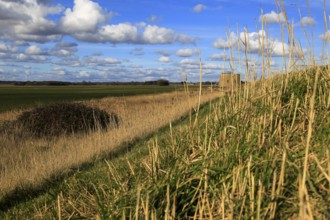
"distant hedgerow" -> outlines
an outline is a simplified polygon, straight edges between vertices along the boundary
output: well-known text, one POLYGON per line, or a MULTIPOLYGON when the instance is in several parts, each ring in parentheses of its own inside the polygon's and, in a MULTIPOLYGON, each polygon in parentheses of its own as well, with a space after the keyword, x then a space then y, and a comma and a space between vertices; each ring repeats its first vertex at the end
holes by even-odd
POLYGON ((105 130, 109 128, 119 127, 121 119, 116 113, 107 113, 106 111, 91 107, 78 103, 58 103, 42 107, 38 107, 32 110, 24 112, 19 116, 16 122, 25 130, 37 137, 51 137, 63 135, 67 135, 77 133, 85 133, 99 129, 105 130))

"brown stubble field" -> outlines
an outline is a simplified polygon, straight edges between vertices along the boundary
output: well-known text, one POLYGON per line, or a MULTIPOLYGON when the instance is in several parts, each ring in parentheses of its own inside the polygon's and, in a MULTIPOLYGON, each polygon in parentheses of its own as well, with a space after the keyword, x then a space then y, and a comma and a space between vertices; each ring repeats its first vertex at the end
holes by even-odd
MULTIPOLYGON (((124 97, 112 97, 95 100, 84 101, 85 104, 102 109, 109 112, 116 112, 122 119, 122 123, 119 128, 106 131, 99 131, 86 135, 75 135, 50 139, 37 139, 12 130, 13 129, 6 130, 3 124, 6 121, 14 121, 22 111, 15 111, 5 112, 0 114, 0 122, 2 125, 2 131, 0 134, 0 154, 1 158, 0 163, 0 199, 7 195, 15 190, 28 189, 37 189, 45 184, 52 178, 56 178, 71 172, 72 168, 76 168, 89 161, 91 162, 108 154, 119 150, 123 150, 137 138, 142 138, 178 119, 188 112, 197 107, 199 100, 197 92, 191 92, 178 91, 170 93, 124 97)), ((201 97, 201 104, 220 96, 220 92, 212 91, 204 91, 201 97)))

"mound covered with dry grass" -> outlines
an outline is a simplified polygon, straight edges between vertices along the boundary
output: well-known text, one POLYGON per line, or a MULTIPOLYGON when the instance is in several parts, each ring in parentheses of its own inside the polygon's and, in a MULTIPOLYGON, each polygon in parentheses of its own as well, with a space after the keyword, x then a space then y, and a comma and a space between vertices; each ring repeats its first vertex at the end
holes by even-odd
POLYGON ((22 127, 25 131, 37 137, 44 137, 48 138, 63 135, 82 133, 87 133, 91 131, 95 131, 97 129, 105 130, 109 128, 118 127, 121 119, 117 114, 108 112, 79 103, 58 103, 42 107, 38 107, 29 111, 26 111, 21 114, 16 121, 17 125, 22 127))

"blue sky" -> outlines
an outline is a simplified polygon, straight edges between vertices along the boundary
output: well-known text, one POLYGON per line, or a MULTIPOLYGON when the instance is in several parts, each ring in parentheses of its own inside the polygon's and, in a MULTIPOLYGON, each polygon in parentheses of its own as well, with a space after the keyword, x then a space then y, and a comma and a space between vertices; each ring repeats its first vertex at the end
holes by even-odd
POLYGON ((242 63, 243 53, 238 51, 238 47, 243 48, 248 45, 249 64, 259 75, 260 59, 260 36, 267 36, 268 42, 266 49, 270 67, 275 71, 282 68, 283 54, 287 60, 289 56, 289 43, 287 30, 284 34, 284 45, 282 42, 281 27, 285 27, 285 15, 294 28, 296 46, 306 54, 314 54, 317 63, 325 62, 321 58, 322 53, 326 55, 329 47, 322 47, 330 41, 330 31, 325 28, 324 16, 329 23, 330 4, 320 0, 310 1, 307 8, 305 0, 297 0, 279 1, 282 6, 277 6, 275 1, 269 0, 198 0, 161 0, 157 1, 145 0, 114 0, 108 1, 76 0, 72 1, 56 0, 0 0, 0 80, 38 81, 43 80, 78 81, 144 81, 162 78, 177 82, 187 77, 189 81, 199 81, 199 50, 203 65, 203 80, 218 80, 220 72, 232 70, 242 73, 244 78, 245 69, 242 63), (309 42, 304 35, 303 28, 305 28, 309 42), (261 32, 262 22, 266 30, 261 32))

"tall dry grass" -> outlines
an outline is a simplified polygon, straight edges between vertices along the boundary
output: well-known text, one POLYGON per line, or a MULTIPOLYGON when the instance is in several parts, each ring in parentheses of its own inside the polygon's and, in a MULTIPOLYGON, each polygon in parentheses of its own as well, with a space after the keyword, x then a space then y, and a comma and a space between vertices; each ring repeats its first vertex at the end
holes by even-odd
MULTIPOLYGON (((192 92, 188 95, 184 92, 175 92, 167 94, 162 94, 114 98, 106 98, 99 100, 86 101, 85 104, 111 112, 116 112, 122 119, 122 125, 117 129, 113 129, 107 132, 100 131, 86 135, 79 135, 49 139, 38 139, 30 137, 20 133, 5 129, 0 135, 0 198, 14 190, 21 189, 37 188, 41 186, 51 178, 57 177, 69 172, 71 168, 77 167, 81 164, 102 156, 116 150, 120 147, 124 148, 137 138, 141 138, 179 118, 196 106, 198 102, 196 98, 198 96, 192 92)), ((14 120, 21 112, 7 112, 0 115, 1 120, 14 120)), ((201 96, 202 103, 219 95, 219 93, 206 93, 201 96)))
POLYGON ((115 160, 106 160, 97 167, 76 177, 68 178, 59 191, 49 199, 44 197, 35 200, 32 207, 12 209, 4 218, 23 213, 34 219, 54 218, 63 219, 75 218, 90 219, 329 219, 330 173, 329 135, 330 117, 330 72, 328 67, 319 67, 302 71, 291 72, 287 75, 268 76, 266 80, 251 83, 241 90, 212 102, 205 108, 201 110, 185 123, 174 127, 170 126, 170 130, 164 134, 160 134, 151 140, 144 142, 143 150, 133 151, 115 160))

